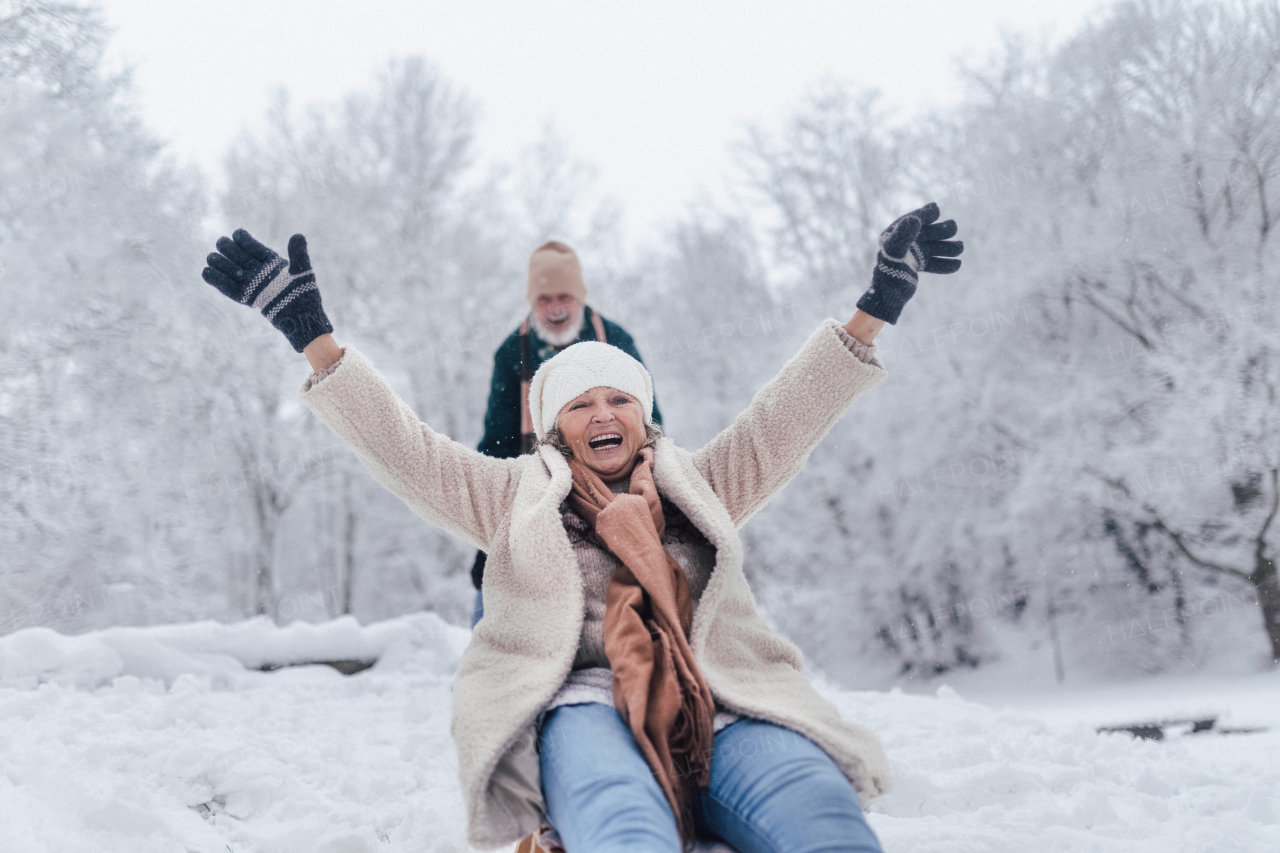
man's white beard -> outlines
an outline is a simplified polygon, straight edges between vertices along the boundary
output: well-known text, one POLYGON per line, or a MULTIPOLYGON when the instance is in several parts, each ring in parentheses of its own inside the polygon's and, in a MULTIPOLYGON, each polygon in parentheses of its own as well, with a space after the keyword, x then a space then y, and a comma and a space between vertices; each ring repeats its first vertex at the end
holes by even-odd
POLYGON ((577 341, 584 322, 584 311, 579 310, 566 329, 558 333, 547 329, 542 318, 536 311, 532 312, 532 321, 535 331, 542 340, 556 348, 561 348, 577 341))

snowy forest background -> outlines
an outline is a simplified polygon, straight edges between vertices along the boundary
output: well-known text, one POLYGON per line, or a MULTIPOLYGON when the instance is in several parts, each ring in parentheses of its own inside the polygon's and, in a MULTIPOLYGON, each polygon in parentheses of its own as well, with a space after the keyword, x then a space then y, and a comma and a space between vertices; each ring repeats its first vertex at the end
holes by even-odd
POLYGON ((307 366, 257 313, 234 307, 199 278, 214 238, 243 226, 274 247, 304 231, 338 338, 368 352, 426 423, 470 446, 479 440, 493 350, 522 317, 527 252, 549 235, 570 240, 582 256, 594 307, 631 330, 652 372, 670 436, 694 449, 730 422, 824 316, 847 317, 868 281, 875 236, 895 215, 932 199, 960 224, 966 264, 958 276, 926 279, 898 325, 882 332, 879 351, 892 376, 846 415, 786 492, 743 530, 749 576, 764 611, 823 671, 854 687, 1024 661, 1066 679, 1207 667, 1259 668, 1280 657, 1280 596, 1275 561, 1280 534, 1280 296, 1276 273, 1280 206, 1280 7, 1273 3, 1120 2, 1053 47, 1019 36, 966 74, 966 96, 941 113, 906 116, 871 93, 824 81, 788 117, 764 123, 738 140, 732 205, 696 204, 655 243, 626 247, 619 225, 624 201, 600 197, 586 165, 552 129, 518 160, 497 171, 476 165, 473 103, 421 57, 390 60, 372 85, 327 104, 299 106, 280 95, 264 132, 235 142, 220 180, 177 164, 139 119, 127 76, 108 74, 101 59, 109 34, 92 8, 21 2, 0 19, 0 578, 0 634, 42 624, 70 634, 108 625, 269 616, 281 623, 353 613, 362 623, 429 608, 462 625, 471 611, 471 549, 411 516, 294 398, 307 366))

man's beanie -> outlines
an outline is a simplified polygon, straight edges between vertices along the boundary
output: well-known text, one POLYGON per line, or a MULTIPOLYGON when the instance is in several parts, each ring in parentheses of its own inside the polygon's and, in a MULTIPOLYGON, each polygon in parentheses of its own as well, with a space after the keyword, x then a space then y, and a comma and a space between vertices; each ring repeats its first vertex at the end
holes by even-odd
POLYGON ((533 251, 529 262, 527 299, 532 304, 539 295, 568 293, 584 304, 588 296, 577 254, 567 245, 558 241, 548 241, 533 251))
POLYGON ((534 429, 539 440, 555 425, 557 416, 564 405, 590 389, 602 386, 614 388, 638 399, 643 408, 645 424, 650 423, 653 404, 652 378, 646 368, 637 360, 617 347, 599 342, 590 341, 573 344, 543 363, 535 373, 530 385, 529 403, 534 429))

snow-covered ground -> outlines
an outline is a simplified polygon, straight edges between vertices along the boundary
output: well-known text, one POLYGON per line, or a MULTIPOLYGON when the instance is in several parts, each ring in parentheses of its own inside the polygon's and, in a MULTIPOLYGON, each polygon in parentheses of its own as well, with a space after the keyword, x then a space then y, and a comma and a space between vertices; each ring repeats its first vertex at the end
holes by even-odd
MULTIPOLYGON (((262 621, 110 629, 69 638, 38 627, 0 637, 0 849, 7 853, 144 853, 466 851, 454 752, 448 731, 451 674, 470 634, 427 613, 363 627, 348 619, 278 628, 262 621), (374 658, 378 666, 350 677, 320 665, 258 672, 263 664, 374 658)), ((1280 672, 1236 678, 1181 678, 1022 693, 985 685, 981 704, 943 686, 930 694, 840 691, 819 679, 819 688, 851 718, 880 735, 894 764, 898 788, 870 805, 870 819, 890 853, 897 851, 1228 851, 1280 851, 1280 672), (1094 726, 1207 715, 1233 728, 1269 727, 1266 733, 1172 735, 1161 743, 1095 732, 1094 726)))

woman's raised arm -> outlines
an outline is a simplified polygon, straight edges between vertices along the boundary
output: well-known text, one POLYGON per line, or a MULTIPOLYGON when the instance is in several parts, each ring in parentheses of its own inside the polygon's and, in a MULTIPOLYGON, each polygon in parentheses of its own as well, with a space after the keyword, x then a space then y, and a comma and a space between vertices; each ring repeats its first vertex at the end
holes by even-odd
POLYGON ((419 516, 475 546, 489 552, 503 527, 518 480, 519 460, 488 457, 432 430, 401 400, 369 360, 354 348, 330 350, 323 343, 316 347, 333 370, 322 378, 313 372, 299 393, 303 403, 347 444, 370 473, 419 516))
POLYGON ((885 321, 865 313, 861 309, 857 309, 849 322, 845 324, 844 328, 849 335, 861 343, 867 346, 873 345, 875 338, 884 325, 885 321))
POLYGON ((314 373, 318 374, 326 370, 342 358, 343 352, 331 334, 326 333, 316 338, 304 347, 303 351, 314 373))
POLYGON ((896 219, 882 234, 871 286, 858 301, 856 314, 842 327, 834 320, 825 321, 793 359, 755 396, 747 409, 727 428, 694 455, 694 463, 727 508, 735 524, 742 525, 801 470, 811 451, 854 400, 887 375, 874 353, 874 339, 885 323, 894 324, 916 288, 919 272, 951 273, 959 269, 963 244, 949 239, 958 231, 953 220, 934 224, 940 213, 933 203, 896 219))
POLYGON ((230 237, 217 240, 218 252, 209 254, 202 278, 233 300, 260 310, 287 338, 295 350, 305 354, 313 370, 301 393, 303 402, 353 449, 364 466, 383 484, 422 517, 486 551, 502 524, 517 477, 515 461, 489 458, 429 429, 397 396, 368 360, 353 350, 346 354, 332 336, 333 327, 324 312, 304 236, 298 233, 289 240, 287 261, 240 228, 230 237))
POLYGON ((759 510, 800 471, 812 450, 854 401, 887 375, 873 351, 854 352, 864 345, 854 340, 836 320, 825 320, 773 379, 755 394, 749 406, 729 426, 693 455, 694 464, 728 511, 735 525, 740 526, 759 510))

